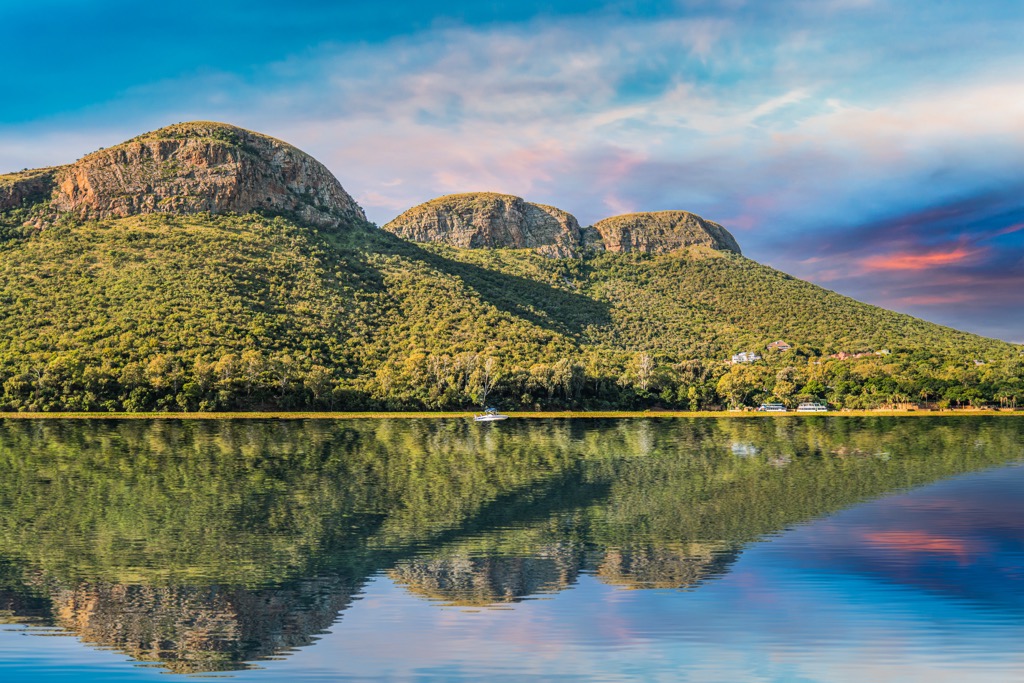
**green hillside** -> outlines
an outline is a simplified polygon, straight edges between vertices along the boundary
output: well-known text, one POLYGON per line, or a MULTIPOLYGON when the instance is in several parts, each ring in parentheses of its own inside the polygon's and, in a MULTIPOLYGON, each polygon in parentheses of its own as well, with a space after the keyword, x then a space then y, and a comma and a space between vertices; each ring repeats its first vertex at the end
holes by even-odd
MULTIPOLYGON (((759 402, 773 396, 789 402, 822 397, 837 406, 864 407, 907 401, 1013 404, 1024 396, 1020 347, 935 325, 851 300, 734 254, 697 246, 669 254, 585 252, 574 258, 547 258, 527 249, 467 249, 409 242, 361 221, 339 184, 327 204, 348 210, 343 223, 312 225, 297 211, 274 216, 266 213, 157 213, 90 220, 66 212, 55 215, 37 181, 53 172, 2 176, 0 222, 0 411, 458 408, 494 401, 503 407, 688 408, 759 402), (739 351, 759 351, 765 360, 731 367, 726 360, 739 351), (841 360, 828 356, 883 349, 893 353, 841 360), (786 353, 764 351, 767 344, 782 338, 794 347, 786 353)), ((197 203, 185 178, 174 186, 188 207, 197 203)), ((301 202, 304 195, 291 189, 277 204, 301 202)), ((230 149, 217 152, 225 165, 233 162, 230 149)), ((312 178, 320 167, 306 156, 312 178)))
POLYGON ((489 357, 495 382, 492 398, 503 405, 592 406, 690 405, 692 386, 704 403, 715 403, 726 356, 783 338, 799 349, 751 366, 736 366, 762 386, 787 366, 796 369, 796 384, 812 381, 809 373, 849 374, 854 396, 880 375, 903 374, 914 381, 892 389, 916 397, 918 383, 934 384, 937 399, 948 385, 976 384, 982 395, 1019 386, 1017 348, 861 304, 734 255, 650 256, 606 253, 582 259, 548 259, 523 250, 467 250, 409 243, 370 227, 339 234, 302 226, 282 217, 152 215, 50 228, 0 245, 0 370, 5 410, 105 410, 275 408, 459 407, 478 403, 489 357), (893 356, 812 365, 819 353, 891 347, 893 356), (976 356, 995 362, 975 368, 976 356), (644 351, 651 356, 651 368, 643 367, 644 351))

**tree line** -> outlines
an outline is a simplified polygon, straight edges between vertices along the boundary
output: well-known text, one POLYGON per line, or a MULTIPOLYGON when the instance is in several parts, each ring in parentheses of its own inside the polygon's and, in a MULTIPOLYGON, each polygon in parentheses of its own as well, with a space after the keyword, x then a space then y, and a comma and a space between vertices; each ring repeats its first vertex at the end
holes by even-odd
POLYGON ((749 407, 772 401, 792 406, 805 401, 825 401, 836 408, 867 409, 925 403, 938 407, 991 406, 1014 408, 1024 400, 1024 361, 995 361, 981 365, 927 355, 917 351, 895 351, 889 356, 850 360, 785 353, 771 354, 762 362, 730 365, 722 361, 678 360, 645 352, 596 351, 527 365, 482 352, 435 354, 418 351, 382 362, 373 373, 351 374, 307 357, 252 349, 213 357, 160 353, 121 365, 91 363, 70 353, 36 357, 20 371, 0 371, 0 409, 7 411, 129 411, 306 410, 463 410, 493 403, 505 409, 647 409, 708 410, 749 407))

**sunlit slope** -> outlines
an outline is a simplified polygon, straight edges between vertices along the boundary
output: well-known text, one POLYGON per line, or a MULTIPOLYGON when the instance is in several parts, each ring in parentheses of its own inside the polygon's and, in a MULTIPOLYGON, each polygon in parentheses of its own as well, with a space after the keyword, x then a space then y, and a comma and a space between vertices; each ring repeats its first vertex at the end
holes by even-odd
POLYGON ((996 354, 1001 357, 1016 352, 1013 345, 948 328, 851 299, 735 254, 698 247, 674 254, 600 253, 581 260, 554 260, 515 250, 461 250, 431 245, 426 248, 462 263, 543 282, 560 291, 585 299, 597 315, 588 321, 573 310, 573 298, 553 299, 541 310, 555 327, 571 334, 583 344, 625 350, 662 352, 680 359, 721 359, 739 350, 763 350, 766 344, 778 339, 819 352, 895 348, 966 354, 996 354))
MULTIPOLYGON (((506 382, 518 372, 525 388, 536 365, 563 366, 567 376, 535 391, 529 401, 585 396, 588 379, 620 376, 637 351, 653 352, 662 365, 697 359, 716 363, 736 351, 761 348, 779 338, 812 353, 894 347, 965 359, 1015 357, 1015 347, 863 304, 732 254, 699 249, 668 255, 601 253, 578 259, 549 259, 527 250, 467 249, 410 243, 367 225, 342 232, 310 227, 282 217, 153 214, 94 222, 64 224, 0 242, 0 401, 9 409, 185 409, 243 407, 461 406, 477 398, 483 355, 494 357, 506 382)), ((504 387, 512 401, 529 389, 504 387)))
MULTIPOLYGON (((0 380, 10 402, 31 398, 41 410, 53 405, 76 408, 212 407, 273 404, 295 408, 322 399, 322 406, 345 406, 347 393, 365 390, 385 359, 413 357, 418 349, 456 353, 498 347, 519 358, 542 352, 571 354, 575 342, 489 300, 458 276, 464 266, 448 269, 448 262, 369 227, 344 238, 279 217, 152 215, 52 227, 28 237, 0 241, 0 380)), ((504 291, 513 278, 495 275, 504 291)))

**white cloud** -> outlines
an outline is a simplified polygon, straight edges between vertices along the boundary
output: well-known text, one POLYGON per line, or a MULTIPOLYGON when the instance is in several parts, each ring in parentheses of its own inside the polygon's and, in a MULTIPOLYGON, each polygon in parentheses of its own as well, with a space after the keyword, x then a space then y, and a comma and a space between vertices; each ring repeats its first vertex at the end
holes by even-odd
MULTIPOLYGON (((378 222, 439 193, 483 188, 538 196, 592 221, 615 207, 645 208, 645 201, 716 213, 710 217, 753 230, 770 225, 804 226, 820 222, 868 191, 896 196, 938 169, 967 169, 1003 175, 1018 167, 1024 132, 1019 125, 1024 109, 1019 72, 947 81, 940 87, 905 88, 896 98, 875 91, 870 72, 858 83, 832 83, 821 77, 825 36, 813 26, 765 27, 766 33, 721 18, 622 22, 582 19, 483 30, 457 27, 374 45, 337 48, 273 64, 251 80, 221 73, 153 84, 93 115, 125 122, 76 135, 45 131, 0 130, 0 163, 10 168, 61 162, 138 132, 113 112, 146 111, 137 117, 154 126, 193 117, 229 120, 291 141, 324 161, 378 222)), ((846 69, 864 56, 844 53, 833 58, 846 69)), ((964 182, 955 171, 949 184, 964 182)))

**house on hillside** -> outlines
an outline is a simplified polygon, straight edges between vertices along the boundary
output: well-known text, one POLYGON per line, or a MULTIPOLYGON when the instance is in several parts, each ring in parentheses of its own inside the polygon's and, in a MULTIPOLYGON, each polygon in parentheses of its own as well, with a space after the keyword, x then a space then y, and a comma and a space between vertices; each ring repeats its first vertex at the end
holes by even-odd
POLYGON ((782 340, 778 340, 767 345, 767 349, 782 352, 787 351, 792 349, 791 345, 786 342, 782 340))
POLYGON ((731 359, 731 364, 749 363, 761 360, 761 356, 755 352, 743 352, 733 355, 731 359))

